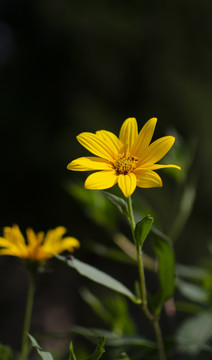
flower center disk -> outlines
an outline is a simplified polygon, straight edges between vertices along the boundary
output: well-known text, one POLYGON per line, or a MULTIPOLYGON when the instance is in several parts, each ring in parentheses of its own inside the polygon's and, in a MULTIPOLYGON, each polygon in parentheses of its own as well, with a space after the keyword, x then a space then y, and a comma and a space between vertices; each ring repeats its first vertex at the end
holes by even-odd
POLYGON ((136 169, 138 161, 139 160, 135 157, 130 155, 127 156, 123 155, 118 160, 113 163, 113 166, 115 170, 117 175, 123 174, 126 175, 131 172, 132 172, 136 169))

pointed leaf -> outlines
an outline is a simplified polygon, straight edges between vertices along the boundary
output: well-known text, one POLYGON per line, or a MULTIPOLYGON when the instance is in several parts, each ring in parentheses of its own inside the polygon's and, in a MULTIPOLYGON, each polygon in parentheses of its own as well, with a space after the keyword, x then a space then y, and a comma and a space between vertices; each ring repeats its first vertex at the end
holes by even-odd
POLYGON ((126 296, 132 300, 132 301, 137 302, 137 299, 135 295, 127 288, 121 283, 120 282, 109 275, 98 269, 74 258, 68 259, 64 257, 59 255, 55 255, 56 258, 64 262, 69 266, 73 268, 77 271, 83 276, 106 287, 111 289, 114 291, 126 296))
POLYGON ((102 337, 99 342, 93 354, 88 358, 85 360, 99 360, 104 352, 105 352, 104 346, 105 344, 105 337, 102 337))
MULTIPOLYGON (((136 261, 131 258, 128 254, 113 247, 106 246, 101 243, 97 243, 95 242, 89 241, 89 244, 85 245, 84 247, 86 250, 87 251, 94 253, 99 256, 103 257, 108 258, 117 262, 134 265, 136 264, 136 261)), ((132 243, 131 241, 132 246, 134 246, 132 243)))
POLYGON ((207 290, 200 286, 196 284, 187 282, 177 278, 176 285, 178 289, 181 293, 184 296, 188 299, 192 301, 200 303, 200 304, 205 303, 209 303, 210 301, 210 294, 207 290))
POLYGON ((159 289, 157 293, 153 299, 153 304, 156 314, 159 315, 162 307, 166 300, 172 297, 174 292, 174 280, 175 268, 174 255, 172 247, 170 241, 158 234, 152 234, 153 242, 153 247, 158 259, 159 265, 158 273, 159 279, 159 289))
POLYGON ((185 353, 193 355, 198 353, 202 350, 208 351, 212 353, 212 347, 205 344, 212 339, 212 315, 210 311, 205 311, 201 313, 187 319, 183 323, 177 332, 176 339, 178 345, 181 351, 185 353))
POLYGON ((148 215, 141 220, 141 221, 136 224, 135 231, 136 244, 138 247, 142 247, 146 238, 150 231, 153 223, 154 222, 154 218, 149 215, 148 215))
MULTIPOLYGON (((101 300, 87 289, 88 288, 82 288, 80 291, 80 293, 83 299, 92 309, 105 323, 110 325, 114 323, 113 322, 114 319, 112 315, 106 308, 104 305, 102 300, 101 300)), ((114 298, 114 293, 113 296, 114 298)))
POLYGON ((192 279, 196 281, 199 280, 201 281, 210 276, 210 272, 206 269, 194 266, 190 266, 179 264, 177 264, 176 267, 176 274, 181 277, 183 278, 192 279))
POLYGON ((70 360, 77 360, 74 352, 73 344, 71 341, 69 349, 70 354, 69 359, 70 360))
POLYGON ((132 346, 145 347, 143 348, 157 349, 157 347, 156 343, 143 337, 134 335, 135 336, 125 336, 127 335, 122 336, 122 335, 117 333, 105 330, 92 328, 87 328, 79 326, 75 326, 71 329, 73 333, 81 335, 90 340, 93 340, 104 335, 106 338, 106 345, 114 347, 132 346))
POLYGON ((51 354, 51 353, 48 352, 42 349, 32 335, 28 334, 28 336, 31 342, 32 346, 36 348, 37 352, 43 360, 53 360, 53 358, 51 354))
POLYGON ((121 198, 115 195, 110 193, 111 192, 102 191, 103 195, 117 208, 120 212, 128 218, 128 206, 124 199, 121 198))

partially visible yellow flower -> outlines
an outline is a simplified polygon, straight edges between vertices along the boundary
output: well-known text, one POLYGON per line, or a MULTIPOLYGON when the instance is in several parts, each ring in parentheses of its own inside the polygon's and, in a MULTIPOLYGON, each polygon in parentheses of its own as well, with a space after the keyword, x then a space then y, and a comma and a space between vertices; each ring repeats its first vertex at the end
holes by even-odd
POLYGON ((87 132, 82 133, 76 137, 82 146, 98 157, 82 157, 74 160, 68 164, 67 169, 77 171, 87 171, 100 170, 87 177, 85 184, 85 189, 100 190, 107 189, 113 186, 117 183, 126 198, 130 197, 137 186, 142 188, 161 187, 162 181, 159 175, 154 171, 162 168, 173 167, 179 170, 182 169, 176 165, 167 165, 155 164, 165 156, 172 146, 175 140, 174 136, 166 136, 158 139, 150 144, 154 131, 157 119, 152 117, 143 127, 138 134, 137 122, 135 118, 128 118, 123 124, 120 130, 119 137, 108 131, 102 130, 96 132, 95 134, 87 132))
POLYGON ((40 232, 36 235, 30 227, 26 231, 27 243, 25 240, 18 226, 14 225, 11 227, 4 227, 3 232, 3 237, 0 237, 0 255, 9 255, 32 261, 45 261, 52 257, 54 253, 55 254, 61 253, 66 250, 72 252, 76 248, 80 247, 78 240, 72 237, 66 237, 62 238, 66 232, 65 228, 61 226, 49 231, 44 236, 44 232, 40 232))

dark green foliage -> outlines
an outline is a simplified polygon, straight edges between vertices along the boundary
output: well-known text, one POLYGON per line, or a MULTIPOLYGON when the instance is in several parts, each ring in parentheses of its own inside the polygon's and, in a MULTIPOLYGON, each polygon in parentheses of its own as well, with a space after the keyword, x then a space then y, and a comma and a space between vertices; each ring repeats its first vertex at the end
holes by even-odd
POLYGON ((0 359, 3 360, 13 360, 13 353, 12 349, 8 346, 1 344, 0 345, 0 359))
POLYGON ((37 342, 32 335, 28 334, 29 338, 31 342, 32 346, 36 348, 38 354, 39 354, 42 359, 43 360, 53 360, 53 358, 50 352, 47 351, 41 348, 39 344, 37 342))
POLYGON ((143 246, 145 240, 151 229, 152 225, 154 221, 153 217, 152 217, 149 215, 148 215, 139 222, 136 224, 135 231, 136 245, 138 248, 143 246))
POLYGON ((160 312, 165 301, 173 296, 175 284, 174 285, 175 278, 174 280, 175 274, 175 266, 174 255, 172 247, 169 241, 165 238, 158 234, 154 233, 152 235, 153 247, 158 259, 158 266, 159 288, 157 294, 154 296, 152 304, 153 304, 155 313, 159 316, 160 312))

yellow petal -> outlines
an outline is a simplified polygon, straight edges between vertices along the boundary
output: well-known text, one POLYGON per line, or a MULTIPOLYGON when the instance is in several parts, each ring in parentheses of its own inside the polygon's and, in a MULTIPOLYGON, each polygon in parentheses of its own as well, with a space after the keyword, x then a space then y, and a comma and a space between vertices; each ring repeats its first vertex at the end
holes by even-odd
POLYGON ((139 158, 143 155, 142 154, 144 151, 149 145, 152 139, 152 138, 155 128, 157 122, 157 118, 152 118, 146 122, 139 133, 137 138, 130 151, 131 154, 134 155, 139 158))
POLYGON ((8 239, 8 241, 12 242, 16 242, 20 244, 25 246, 25 240, 18 226, 16 225, 11 226, 13 227, 4 227, 3 232, 4 234, 4 238, 8 239))
POLYGON ((109 170, 112 168, 111 163, 104 159, 103 159, 96 157, 82 157, 77 159, 76 159, 69 163, 67 167, 69 170, 80 171, 103 170, 109 170))
POLYGON ((125 120, 120 130, 119 138, 122 143, 124 147, 124 153, 129 152, 134 143, 137 138, 138 134, 138 131, 137 122, 135 118, 129 118, 125 120))
POLYGON ((153 164, 162 159, 170 149, 174 143, 175 139, 173 136, 167 136, 160 138, 155 141, 152 143, 150 145, 144 152, 141 159, 141 163, 139 164, 139 168, 141 165, 152 164, 153 164))
POLYGON ((58 226, 58 227, 52 230, 49 230, 46 235, 44 239, 44 245, 47 246, 51 247, 54 243, 58 242, 66 232, 67 231, 65 227, 61 226, 58 226))
POLYGON ((113 157, 113 158, 118 156, 122 148, 122 144, 118 137, 114 134, 111 132, 103 130, 99 130, 101 131, 97 131, 96 134, 101 140, 102 141, 107 144, 110 149, 111 152, 110 152, 113 157))
POLYGON ((0 247, 1 247, 4 249, 0 249, 0 255, 8 255, 21 257, 21 258, 26 256, 27 254, 27 246, 23 247, 18 246, 17 242, 12 243, 6 239, 2 238, 0 238, 0 247))
POLYGON ((97 135, 92 133, 86 132, 84 132, 77 136, 77 139, 80 143, 83 146, 89 151, 95 155, 108 160, 110 161, 113 160, 113 153, 110 148, 106 141, 105 141, 97 135))
POLYGON ((14 256, 18 257, 23 258, 22 254, 16 249, 0 249, 0 255, 5 255, 14 256))
POLYGON ((181 170, 181 167, 177 165, 171 164, 164 165, 160 164, 149 164, 145 165, 140 167, 140 165, 137 169, 137 170, 141 169, 139 170, 156 170, 164 168, 175 168, 179 170, 181 170))
POLYGON ((75 247, 76 248, 79 248, 80 244, 78 240, 74 238, 68 237, 63 239, 59 242, 58 242, 51 247, 46 248, 44 245, 43 250, 44 251, 51 254, 58 254, 66 250, 73 251, 75 247))
POLYGON ((27 230, 26 228, 27 240, 29 245, 33 247, 40 245, 42 241, 44 236, 44 232, 39 232, 38 234, 34 234, 36 233, 30 228, 28 228, 27 230))
POLYGON ((4 237, 8 242, 9 243, 15 246, 16 246, 17 249, 19 249, 24 252, 26 251, 26 243, 24 238, 18 226, 16 225, 11 226, 13 227, 4 227, 3 231, 4 237))
POLYGON ((95 190, 100 190, 107 189, 115 185, 117 181, 117 176, 115 172, 116 171, 102 171, 91 174, 88 178, 87 178, 84 185, 86 189, 95 190))
POLYGON ((162 181, 159 175, 153 171, 149 170, 137 170, 133 173, 135 173, 137 180, 137 186, 143 188, 161 187, 162 185, 162 181))
POLYGON ((7 239, 0 237, 0 247, 9 247, 13 245, 13 244, 10 243, 7 239))
POLYGON ((132 194, 135 190, 136 186, 136 176, 132 173, 130 173, 126 175, 122 175, 122 174, 118 176, 118 185, 121 190, 126 198, 127 198, 132 195, 132 194))

